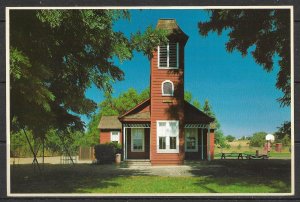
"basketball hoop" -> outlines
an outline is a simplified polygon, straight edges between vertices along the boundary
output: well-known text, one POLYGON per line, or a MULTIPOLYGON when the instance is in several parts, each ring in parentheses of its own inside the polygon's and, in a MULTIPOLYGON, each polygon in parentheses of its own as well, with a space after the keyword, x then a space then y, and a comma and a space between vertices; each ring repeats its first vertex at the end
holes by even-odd
POLYGON ((265 138, 266 140, 272 142, 273 143, 275 139, 274 135, 270 134, 267 134, 265 138))

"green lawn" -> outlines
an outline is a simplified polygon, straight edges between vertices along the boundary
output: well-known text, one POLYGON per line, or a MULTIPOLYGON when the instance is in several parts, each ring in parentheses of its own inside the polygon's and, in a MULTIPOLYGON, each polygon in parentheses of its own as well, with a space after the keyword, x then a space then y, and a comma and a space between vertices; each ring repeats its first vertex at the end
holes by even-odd
POLYGON ((16 165, 11 167, 11 187, 12 193, 289 193, 291 189, 290 184, 290 160, 216 160, 209 162, 203 162, 192 164, 191 172, 194 176, 177 177, 157 176, 150 175, 139 170, 125 169, 119 168, 113 165, 108 166, 98 165, 89 165, 85 164, 72 166, 68 165, 46 165, 43 174, 38 174, 38 171, 34 172, 31 165, 16 165))

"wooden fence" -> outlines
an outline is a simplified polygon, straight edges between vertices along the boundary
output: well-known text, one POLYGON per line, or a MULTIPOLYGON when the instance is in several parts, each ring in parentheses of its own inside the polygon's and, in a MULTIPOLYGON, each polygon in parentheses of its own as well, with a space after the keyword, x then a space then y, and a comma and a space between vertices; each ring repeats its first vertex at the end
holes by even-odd
POLYGON ((80 147, 79 150, 79 160, 93 160, 91 161, 95 160, 94 149, 94 147, 80 147))

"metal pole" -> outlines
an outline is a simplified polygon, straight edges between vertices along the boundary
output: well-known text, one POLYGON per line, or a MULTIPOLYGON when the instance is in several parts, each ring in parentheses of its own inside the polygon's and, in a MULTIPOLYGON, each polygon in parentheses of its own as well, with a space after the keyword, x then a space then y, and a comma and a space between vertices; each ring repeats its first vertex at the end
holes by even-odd
POLYGON ((75 167, 75 164, 73 160, 71 155, 66 147, 62 138, 59 134, 57 134, 61 141, 63 145, 65 150, 67 153, 69 157, 72 162, 72 163, 75 167))
POLYGON ((44 165, 44 147, 45 137, 43 136, 42 142, 43 140, 42 145, 42 156, 43 154, 42 162, 44 165))
POLYGON ((125 149, 125 142, 126 144, 125 139, 126 131, 125 133, 126 128, 124 126, 123 129, 123 160, 125 161, 126 160, 125 153, 126 152, 125 149))
POLYGON ((28 137, 26 132, 24 128, 22 129, 25 135, 27 141, 30 147, 30 149, 34 156, 34 158, 33 162, 36 162, 38 167, 39 171, 41 171, 39 164, 37 160, 36 153, 35 153, 31 144, 28 137))
POLYGON ((201 159, 204 160, 204 156, 203 151, 204 153, 204 148, 203 135, 203 128, 201 128, 201 151, 202 149, 201 155, 201 159))
POLYGON ((127 157, 127 127, 125 127, 125 157, 124 155, 126 161, 127 157))

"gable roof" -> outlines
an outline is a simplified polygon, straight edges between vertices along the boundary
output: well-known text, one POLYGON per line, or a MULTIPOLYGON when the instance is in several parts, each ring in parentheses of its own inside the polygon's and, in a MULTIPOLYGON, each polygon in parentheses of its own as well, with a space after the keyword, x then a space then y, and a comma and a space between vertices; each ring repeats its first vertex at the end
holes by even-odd
POLYGON ((184 108, 185 119, 185 123, 200 123, 198 122, 205 123, 210 123, 214 121, 214 118, 206 114, 202 111, 197 108, 191 104, 189 102, 185 101, 184 108))
MULTIPOLYGON (((125 113, 119 117, 120 122, 126 121, 130 121, 134 122, 135 121, 139 122, 143 121, 145 122, 149 122, 151 117, 150 114, 150 99, 147 99, 125 113)), ((214 121, 214 118, 209 116, 188 102, 186 100, 184 103, 184 109, 185 123, 201 123, 206 124, 210 123, 214 121)))
POLYGON ((102 116, 100 122, 98 126, 99 129, 121 129, 122 127, 122 125, 118 118, 118 116, 102 116))
POLYGON ((123 115, 119 116, 119 120, 122 121, 142 121, 146 122, 150 121, 150 98, 140 103, 133 108, 124 113, 123 115))

